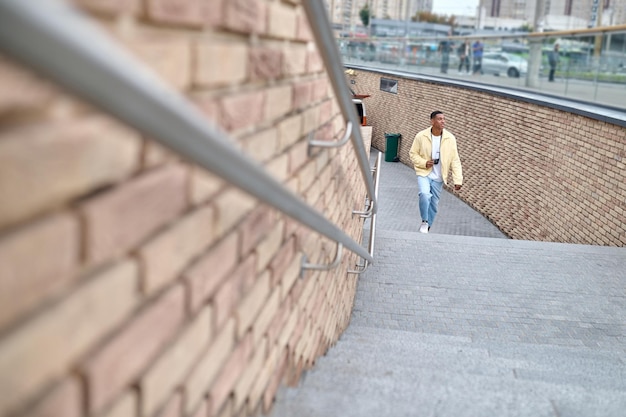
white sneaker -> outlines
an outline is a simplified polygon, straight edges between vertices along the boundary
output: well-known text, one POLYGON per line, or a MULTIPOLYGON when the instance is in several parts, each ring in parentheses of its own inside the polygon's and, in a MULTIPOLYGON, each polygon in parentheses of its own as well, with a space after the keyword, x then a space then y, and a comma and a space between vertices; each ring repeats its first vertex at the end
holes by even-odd
POLYGON ((419 231, 421 233, 428 233, 429 227, 428 223, 424 221, 421 224, 419 231))

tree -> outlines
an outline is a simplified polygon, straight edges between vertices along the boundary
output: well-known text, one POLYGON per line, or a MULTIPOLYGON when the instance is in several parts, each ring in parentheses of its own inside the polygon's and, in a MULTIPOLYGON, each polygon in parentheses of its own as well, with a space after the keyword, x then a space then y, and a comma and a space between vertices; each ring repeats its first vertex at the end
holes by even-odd
POLYGON ((526 23, 518 28, 520 31, 527 32, 533 32, 533 27, 527 23, 526 23))
POLYGON ((428 11, 422 11, 415 14, 411 19, 412 21, 419 22, 423 22, 443 24, 447 24, 451 26, 455 26, 456 21, 456 17, 453 15, 451 16, 434 14, 428 11))
POLYGON ((371 12, 369 8, 369 4, 365 2, 365 4, 359 13, 360 18, 364 26, 367 28, 370 22, 371 12))

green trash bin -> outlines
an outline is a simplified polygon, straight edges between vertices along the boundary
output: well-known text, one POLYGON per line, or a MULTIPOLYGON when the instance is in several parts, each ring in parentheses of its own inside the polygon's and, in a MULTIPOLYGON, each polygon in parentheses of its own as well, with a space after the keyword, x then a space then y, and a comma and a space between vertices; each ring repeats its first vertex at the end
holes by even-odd
POLYGON ((385 133, 386 142, 385 155, 385 162, 399 162, 398 153, 398 145, 401 134, 397 133, 385 133))

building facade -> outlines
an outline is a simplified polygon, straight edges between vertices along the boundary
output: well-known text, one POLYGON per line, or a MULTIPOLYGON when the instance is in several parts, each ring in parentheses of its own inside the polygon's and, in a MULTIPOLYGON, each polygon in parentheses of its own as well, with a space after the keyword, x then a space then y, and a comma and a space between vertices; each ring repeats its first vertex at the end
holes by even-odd
POLYGON ((360 11, 367 3, 371 11, 372 18, 396 20, 406 20, 421 11, 432 11, 433 0, 327 0, 327 5, 332 22, 335 27, 343 31, 358 32, 365 32, 360 17, 360 11))
MULTIPOLYGON (((544 18, 542 22, 543 29, 558 30, 624 24, 626 20, 625 10, 626 6, 626 0, 596 0, 594 5, 594 0, 543 0, 542 14, 544 18), (603 3, 602 7, 596 5, 603 3)), ((538 0, 481 0, 480 4, 481 12, 484 17, 483 22, 484 26, 492 26, 494 22, 500 19, 513 19, 533 26, 538 0)))

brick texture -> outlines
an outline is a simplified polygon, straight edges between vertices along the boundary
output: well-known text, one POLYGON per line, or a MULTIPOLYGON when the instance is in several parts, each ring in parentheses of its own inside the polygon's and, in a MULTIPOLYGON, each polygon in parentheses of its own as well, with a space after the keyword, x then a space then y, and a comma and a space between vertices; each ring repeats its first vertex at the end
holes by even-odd
POLYGON ((300 82, 294 85, 293 104, 294 108, 298 109, 304 107, 310 103, 312 95, 313 82, 307 81, 305 82, 300 82))
POLYGON ((248 65, 248 46, 230 42, 216 43, 197 42, 196 46, 196 64, 194 74, 194 81, 197 85, 204 86, 214 86, 225 85, 243 81, 247 77, 248 65), (214 64, 219 61, 219 65, 214 64))
POLYGON ((292 87, 288 85, 279 87, 271 88, 266 91, 264 117, 268 120, 274 120, 283 117, 292 110, 292 87))
POLYGON ((0 207, 0 228, 70 202, 88 190, 117 182, 129 176, 138 165, 140 144, 135 133, 104 118, 89 118, 76 123, 68 124, 57 122, 37 124, 26 127, 18 127, 0 132, 0 193, 3 197, 0 207))
MULTIPOLYGON (((293 385, 307 368, 336 341, 348 322, 357 281, 344 272, 353 266, 354 256, 344 256, 337 270, 300 274, 301 256, 327 261, 334 247, 306 227, 154 141, 152 137, 125 125, 9 60, 0 57, 0 344, 0 415, 15 417, 36 416, 147 417, 211 416, 245 417, 268 409, 279 386, 287 380, 293 385)), ((329 140, 338 137, 345 126, 318 53, 300 0, 73 0, 69 2, 146 68, 198 110, 194 121, 251 158, 300 199, 307 201, 358 242, 364 222, 350 211, 363 203, 365 192, 352 145, 338 150, 308 150, 308 135, 329 140)), ((212 146, 198 135, 196 146, 212 146)))
POLYGON ((198 205, 205 202, 215 195, 216 192, 220 190, 224 183, 223 181, 214 175, 199 168, 194 168, 191 174, 190 197, 192 205, 198 205))
POLYGON ((198 359, 201 353, 206 347, 210 338, 211 308, 205 307, 173 345, 167 350, 142 378, 141 384, 142 400, 142 415, 150 417, 159 407, 163 401, 183 379, 198 359))
POLYGON ((0 58, 0 116, 5 118, 10 115, 23 112, 29 110, 45 108, 51 101, 54 97, 54 87, 36 78, 33 74, 5 59, 0 58))
POLYGON ((265 2, 260 0, 224 0, 224 18, 221 23, 226 28, 233 31, 245 33, 255 33, 260 34, 266 32, 266 23, 267 7, 265 2))
POLYGON ((256 350, 255 350, 252 357, 239 378, 233 391, 234 397, 234 411, 243 414, 242 410, 255 382, 260 374, 267 354, 266 340, 264 340, 259 343, 252 343, 256 350))
POLYGON ((307 65, 308 51, 306 45, 291 45, 286 47, 283 52, 283 63, 284 65, 283 70, 284 74, 293 76, 294 75, 300 75, 307 72, 307 65))
POLYGON ((189 214, 153 239, 140 249, 138 253, 144 267, 144 275, 143 290, 147 293, 152 293, 176 278, 189 263, 193 259, 199 256, 212 241, 214 237, 214 209, 209 206, 197 210, 189 214))
POLYGON ((206 20, 204 13, 203 1, 199 0, 186 1, 174 0, 147 0, 147 13, 148 17, 158 22, 195 26, 202 25, 206 20))
POLYGON ((260 162, 264 162, 267 161, 276 154, 278 146, 278 135, 275 128, 271 128, 254 134, 244 139, 242 145, 244 152, 254 159, 260 162))
POLYGON ((222 407, 230 394, 234 389, 237 381, 245 369, 252 351, 252 337, 248 332, 240 341, 224 364, 220 373, 214 382, 209 394, 211 401, 211 408, 209 411, 210 415, 215 415, 222 407))
POLYGON ((95 343, 121 322, 136 304, 137 300, 136 286, 137 274, 137 267, 129 262, 125 262, 99 275, 81 287, 67 298, 36 318, 1 342, 0 347, 0 386, 5 394, 0 397, 0 410, 11 409, 12 406, 34 394, 48 382, 63 375, 77 359, 91 348, 95 347, 95 343))
POLYGON ((172 86, 181 89, 185 89, 191 84, 191 43, 188 41, 158 34, 151 34, 150 36, 144 35, 132 40, 129 44, 130 48, 134 51, 139 59, 143 61, 151 68, 155 71, 160 78, 172 86))
POLYGON ((177 392, 169 398, 166 404, 155 416, 162 417, 183 417, 182 411, 183 397, 181 392, 177 392))
POLYGON ((268 35, 280 39, 294 39, 296 36, 298 22, 296 16, 296 10, 292 7, 281 2, 272 2, 269 4, 268 17, 268 35))
POLYGON ((57 292, 73 279, 78 269, 80 251, 79 228, 77 219, 72 216, 66 215, 55 215, 33 224, 0 240, 0 310, 0 328, 14 320, 21 314, 57 292), (39 254, 35 263, 32 257, 33 253, 39 254))
POLYGON ((257 92, 244 93, 226 97, 221 100, 222 122, 225 129, 232 131, 252 126, 261 122, 264 118, 264 105, 266 98, 264 91, 255 91, 257 92))
POLYGON ((232 233, 221 241, 207 254, 202 257, 193 265, 188 270, 185 274, 190 290, 190 307, 192 311, 196 311, 206 300, 213 296, 216 290, 222 283, 227 278, 227 274, 234 268, 239 260, 238 241, 238 234, 232 233))
POLYGON ((185 188, 187 177, 187 172, 182 166, 171 166, 147 174, 133 181, 84 203, 82 207, 82 213, 85 220, 87 235, 86 250, 89 261, 95 263, 117 256, 132 248, 164 224, 174 219, 186 207, 185 188), (124 212, 124 216, 119 215, 124 212))
POLYGON ((224 362, 229 356, 235 344, 235 322, 233 318, 223 326, 218 336, 213 340, 211 345, 194 368, 185 385, 185 390, 187 394, 186 405, 185 409, 187 414, 191 413, 199 404, 203 396, 209 391, 211 384, 215 379, 220 371, 224 362))
POLYGON ((114 403, 101 417, 136 417, 138 408, 137 403, 137 395, 132 391, 128 391, 117 399, 114 403))
POLYGON ((126 13, 132 13, 137 12, 139 8, 140 0, 73 0, 74 2, 84 6, 90 10, 97 12, 115 16, 126 13))
POLYGON ((215 321, 218 328, 222 326, 232 315, 246 292, 254 281, 256 276, 255 271, 255 264, 256 260, 254 256, 250 256, 245 260, 243 260, 233 272, 228 280, 224 281, 216 293, 214 299, 214 305, 216 312, 215 321))
POLYGON ((99 410, 119 394, 123 388, 132 382, 170 339, 177 330, 182 322, 184 314, 184 292, 182 286, 176 286, 160 297, 124 328, 115 338, 105 345, 92 357, 87 360, 83 367, 89 389, 88 405, 92 413, 99 410))
POLYGON ((281 50, 270 47, 264 47, 266 48, 261 48, 250 50, 249 55, 249 70, 251 80, 268 80, 280 78, 282 76, 283 64, 283 55, 281 50))
POLYGON ((24 415, 32 417, 54 417, 58 416, 71 417, 80 417, 82 414, 82 395, 80 383, 77 379, 67 379, 59 384, 49 393, 24 415))
POLYGON ((217 197, 215 203, 217 210, 217 218, 218 236, 220 236, 240 222, 256 204, 256 200, 236 189, 230 189, 217 197))

